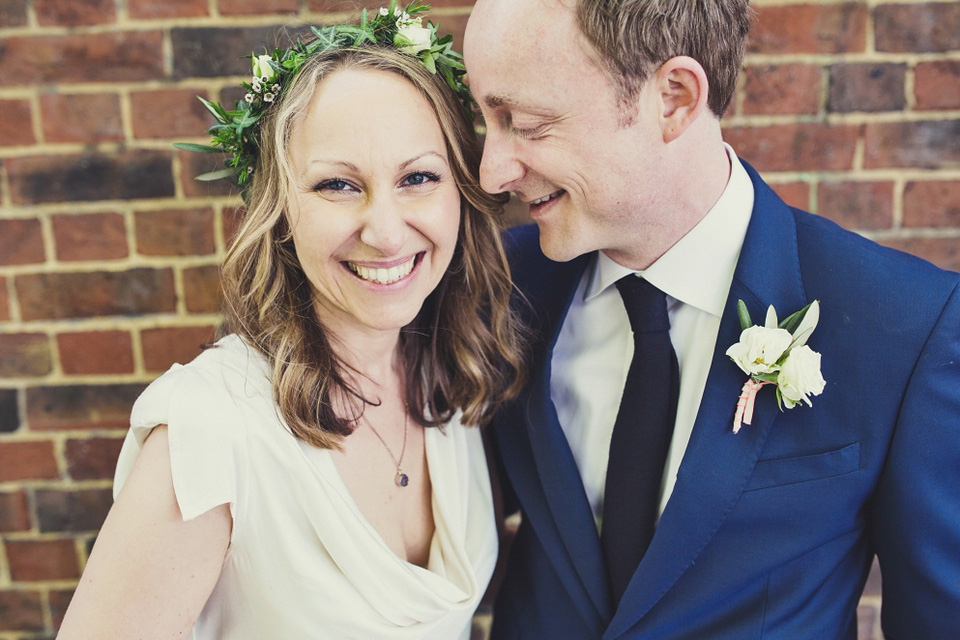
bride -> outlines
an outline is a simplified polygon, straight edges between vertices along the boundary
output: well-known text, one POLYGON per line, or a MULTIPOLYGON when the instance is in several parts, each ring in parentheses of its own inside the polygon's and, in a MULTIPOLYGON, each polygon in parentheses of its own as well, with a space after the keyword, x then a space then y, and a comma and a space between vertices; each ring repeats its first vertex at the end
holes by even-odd
POLYGON ((315 30, 316 40, 257 58, 245 103, 231 113, 212 103, 214 148, 234 154, 227 163, 243 188, 248 212, 222 266, 227 335, 186 366, 177 365, 149 386, 136 403, 117 469, 115 499, 61 628, 59 638, 319 638, 469 638, 471 617, 490 579, 498 552, 488 469, 477 425, 517 386, 520 376, 519 341, 507 302, 510 285, 495 218, 502 202, 483 192, 476 181, 480 152, 469 117, 458 56, 416 17, 424 8, 415 3, 404 12, 392 6, 359 26, 315 30))

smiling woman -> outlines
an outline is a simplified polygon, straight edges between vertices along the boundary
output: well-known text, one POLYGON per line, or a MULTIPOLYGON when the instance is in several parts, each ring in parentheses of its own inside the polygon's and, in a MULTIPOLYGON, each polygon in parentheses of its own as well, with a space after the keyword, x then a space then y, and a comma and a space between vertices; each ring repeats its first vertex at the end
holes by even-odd
POLYGON ((471 618, 493 572, 498 547, 490 479, 479 430, 466 428, 481 423, 520 384, 520 340, 508 302, 510 283, 496 219, 503 201, 482 191, 477 180, 480 151, 462 99, 467 91, 449 69, 436 74, 423 56, 454 55, 429 29, 429 43, 405 39, 419 21, 392 7, 380 11, 370 32, 376 44, 338 41, 333 31, 317 31, 331 45, 307 54, 293 73, 277 64, 290 59, 287 51, 257 58, 245 112, 255 114, 256 126, 231 140, 257 143, 238 152, 233 165, 246 188, 247 212, 222 268, 227 335, 187 366, 175 365, 137 400, 117 469, 116 498, 62 626, 59 638, 123 637, 262 638, 268 637, 469 638, 471 618))

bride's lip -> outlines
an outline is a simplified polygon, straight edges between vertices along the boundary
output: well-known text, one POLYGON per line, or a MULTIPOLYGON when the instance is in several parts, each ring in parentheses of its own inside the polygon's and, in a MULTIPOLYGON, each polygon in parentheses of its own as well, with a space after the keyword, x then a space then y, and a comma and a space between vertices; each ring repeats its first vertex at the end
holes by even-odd
POLYGON ((424 253, 423 251, 408 255, 389 261, 365 261, 347 260, 343 261, 345 264, 372 269, 377 269, 382 268, 387 269, 405 264, 424 253))

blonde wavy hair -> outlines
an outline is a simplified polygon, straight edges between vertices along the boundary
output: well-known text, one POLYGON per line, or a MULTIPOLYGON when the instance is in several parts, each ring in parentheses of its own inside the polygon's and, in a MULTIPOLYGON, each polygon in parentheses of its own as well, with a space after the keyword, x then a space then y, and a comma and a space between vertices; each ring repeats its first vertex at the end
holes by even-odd
POLYGON ((441 77, 430 73, 419 60, 388 47, 370 45, 319 54, 307 62, 264 119, 260 132, 260 154, 244 217, 221 266, 225 308, 224 331, 235 333, 264 354, 273 367, 272 392, 279 411, 297 437, 319 448, 337 448, 341 439, 351 433, 365 404, 370 404, 350 382, 352 373, 334 351, 331 340, 313 310, 313 290, 298 261, 285 212, 293 170, 287 152, 294 123, 304 114, 317 86, 329 75, 349 67, 394 72, 410 81, 432 106, 442 130, 455 181, 461 194, 461 216, 457 246, 448 269, 411 324, 401 331, 399 344, 406 387, 406 402, 412 418, 426 426, 443 426, 460 409, 464 425, 484 423, 500 403, 514 395, 522 382, 522 331, 509 305, 511 285, 498 222, 505 198, 484 192, 477 179, 482 148, 463 107, 441 77), (352 396, 360 410, 351 416, 338 415, 334 408, 352 396))

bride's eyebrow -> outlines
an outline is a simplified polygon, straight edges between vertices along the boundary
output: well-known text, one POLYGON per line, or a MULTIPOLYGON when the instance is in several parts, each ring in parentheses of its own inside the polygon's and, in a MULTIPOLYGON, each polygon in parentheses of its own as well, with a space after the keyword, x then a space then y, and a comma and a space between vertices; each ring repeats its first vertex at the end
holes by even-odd
POLYGON ((350 171, 358 172, 359 168, 355 165, 349 162, 318 158, 309 162, 301 174, 302 179, 310 170, 315 165, 330 165, 339 166, 350 171))
POLYGON ((411 165, 421 159, 428 156, 434 156, 446 163, 446 158, 438 152, 434 151, 427 151, 401 163, 398 168, 401 171, 405 169, 411 165))

